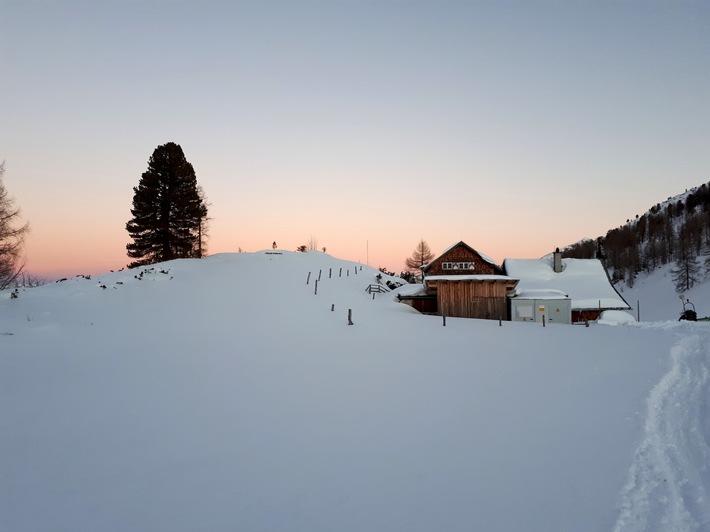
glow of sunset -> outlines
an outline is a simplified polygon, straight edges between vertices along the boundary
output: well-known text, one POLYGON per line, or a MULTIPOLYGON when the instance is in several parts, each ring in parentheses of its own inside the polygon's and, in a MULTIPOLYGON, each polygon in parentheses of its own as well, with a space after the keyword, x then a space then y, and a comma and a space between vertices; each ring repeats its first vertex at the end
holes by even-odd
POLYGON ((329 254, 398 272, 422 237, 436 255, 460 239, 495 259, 537 257, 586 237, 594 238, 674 194, 708 181, 710 58, 710 3, 414 2, 250 2, 246 3, 124 2, 48 3, 31 1, 6 3, 0 25, 2 56, 0 159, 6 162, 5 184, 33 228, 26 245, 28 271, 50 278, 120 269, 129 262, 125 249, 133 191, 155 147, 170 141, 180 144, 210 202, 209 253, 263 250, 276 241, 280 249, 292 250, 314 238, 329 254))

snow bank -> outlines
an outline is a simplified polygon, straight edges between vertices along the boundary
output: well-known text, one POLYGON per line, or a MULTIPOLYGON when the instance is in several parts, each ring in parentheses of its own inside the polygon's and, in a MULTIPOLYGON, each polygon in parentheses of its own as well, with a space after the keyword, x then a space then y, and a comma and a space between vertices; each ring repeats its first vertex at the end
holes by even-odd
POLYGON ((636 323, 635 318, 630 314, 628 312, 615 310, 609 310, 601 313, 600 317, 597 321, 597 323, 607 325, 618 325, 623 324, 636 323))

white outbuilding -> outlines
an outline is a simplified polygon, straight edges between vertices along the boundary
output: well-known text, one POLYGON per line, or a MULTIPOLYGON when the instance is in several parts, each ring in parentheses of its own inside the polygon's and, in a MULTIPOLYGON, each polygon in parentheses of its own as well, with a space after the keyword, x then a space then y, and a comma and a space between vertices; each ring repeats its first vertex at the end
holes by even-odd
MULTIPOLYGON (((503 265, 506 275, 520 280, 511 299, 511 319, 515 321, 534 321, 528 318, 521 320, 513 309, 518 305, 524 316, 530 312, 524 305, 532 306, 532 301, 538 301, 537 311, 533 316, 537 316, 541 307, 545 307, 544 312, 548 321, 555 321, 548 310, 552 300, 562 305, 565 298, 571 301, 571 317, 569 323, 579 323, 599 319, 601 313, 608 310, 629 311, 631 307, 616 290, 611 283, 604 267, 598 259, 581 259, 563 258, 559 250, 541 259, 506 259, 503 265), (515 303, 518 299, 529 303, 515 303), (546 306, 544 300, 550 301, 546 306)), ((559 315, 566 312, 561 305, 559 315)), ((553 314, 557 314, 557 305, 553 314)))
POLYGON ((514 296, 510 298, 511 312, 511 321, 528 321, 554 323, 572 324, 572 302, 568 295, 561 291, 552 289, 544 290, 546 289, 536 290, 517 291, 514 296))

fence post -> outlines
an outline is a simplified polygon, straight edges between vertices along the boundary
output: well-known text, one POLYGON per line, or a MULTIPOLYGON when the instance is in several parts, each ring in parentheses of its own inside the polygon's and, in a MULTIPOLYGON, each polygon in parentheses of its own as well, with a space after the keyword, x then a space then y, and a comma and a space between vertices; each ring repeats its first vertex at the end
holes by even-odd
POLYGON ((546 321, 545 317, 546 318, 544 314, 543 313, 542 320, 542 324, 544 328, 546 325, 546 321))
POLYGON ((375 292, 372 292, 372 299, 375 300, 375 292))
POLYGON ((306 284, 309 284, 311 274, 310 270, 308 273, 307 282, 306 284))
POLYGON ((332 268, 329 268, 329 278, 331 278, 332 274, 332 268))
POLYGON ((322 270, 319 270, 318 282, 319 280, 320 282, 321 278, 322 270))
POLYGON ((343 276, 342 275, 342 267, 340 267, 339 273, 339 277, 343 276))
POLYGON ((317 295, 318 285, 318 280, 315 280, 315 288, 314 295, 317 295))
POLYGON ((331 312, 335 311, 334 310, 334 306, 335 308, 334 302, 331 306, 331 312))
POLYGON ((348 309, 348 325, 353 325, 352 318, 352 309, 348 309))
POLYGON ((443 326, 446 326, 446 317, 445 315, 441 316, 443 317, 443 326))

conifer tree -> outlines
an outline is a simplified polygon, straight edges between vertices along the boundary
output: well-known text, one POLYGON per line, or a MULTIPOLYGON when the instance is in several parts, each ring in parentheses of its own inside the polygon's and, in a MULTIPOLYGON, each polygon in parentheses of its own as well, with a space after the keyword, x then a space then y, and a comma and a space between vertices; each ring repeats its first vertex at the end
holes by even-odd
POLYGON ((203 241, 206 233, 207 208, 192 165, 187 161, 181 147, 177 144, 170 142, 156 148, 148 162, 148 170, 142 174, 138 186, 134 188, 133 207, 131 211, 133 218, 126 224, 126 228, 134 242, 127 244, 128 256, 134 259, 128 266, 133 267, 180 258, 201 257, 205 248, 203 241))
POLYGON ((672 278, 677 292, 682 293, 690 289, 699 281, 700 273, 696 258, 697 256, 694 248, 686 235, 687 231, 682 228, 678 240, 678 257, 675 267, 671 269, 672 278))
POLYGON ((427 243, 422 238, 410 257, 405 260, 405 264, 407 269, 413 272, 419 273, 421 267, 430 262, 434 257, 427 243))
POLYGON ((0 290, 8 287, 22 273, 24 262, 21 257, 25 236, 29 229, 28 223, 19 226, 20 211, 15 205, 14 201, 5 188, 2 180, 4 172, 4 161, 0 166, 0 290))

